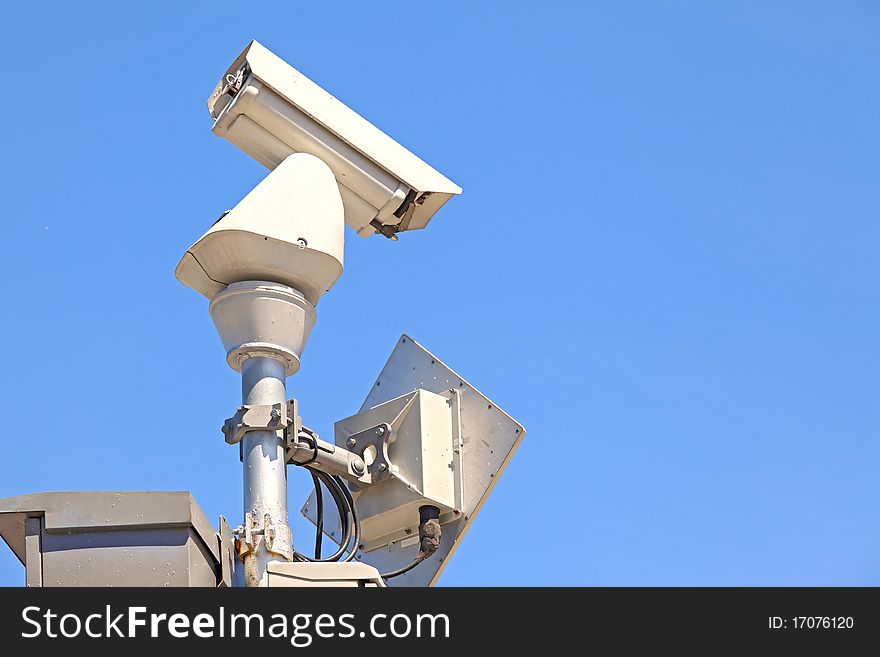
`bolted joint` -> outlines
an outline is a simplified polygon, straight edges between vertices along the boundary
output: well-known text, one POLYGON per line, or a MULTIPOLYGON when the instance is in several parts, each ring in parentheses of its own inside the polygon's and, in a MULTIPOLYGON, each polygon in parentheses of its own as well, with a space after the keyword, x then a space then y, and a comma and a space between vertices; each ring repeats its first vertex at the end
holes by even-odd
MULTIPOLYGON (((394 437, 391 424, 383 422, 358 432, 349 436, 346 441, 346 445, 359 460, 363 461, 366 450, 370 447, 375 448, 375 458, 369 466, 364 465, 365 470, 369 477, 369 483, 377 483, 391 476, 395 469, 388 456, 388 444, 394 437)), ((360 476, 361 472, 351 467, 354 474, 360 476)))
POLYGON ((244 525, 237 528, 234 533, 236 550, 240 558, 248 554, 255 554, 260 548, 260 537, 262 537, 262 544, 269 553, 284 557, 290 562, 292 558, 292 543, 289 528, 285 525, 277 525, 268 513, 264 515, 262 527, 257 527, 252 513, 246 513, 244 525))
POLYGON ((245 434, 250 431, 286 431, 295 420, 295 401, 293 407, 294 413, 289 412, 290 402, 285 403, 245 405, 239 407, 233 416, 225 420, 221 430, 227 443, 231 445, 238 444, 243 439, 245 434))

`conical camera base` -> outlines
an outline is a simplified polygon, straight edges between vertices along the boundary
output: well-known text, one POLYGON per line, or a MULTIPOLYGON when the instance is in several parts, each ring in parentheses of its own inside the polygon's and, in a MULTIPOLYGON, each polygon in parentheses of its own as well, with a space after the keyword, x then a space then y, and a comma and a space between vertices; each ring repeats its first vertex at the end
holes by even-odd
POLYGON ((314 325, 316 317, 315 308, 296 290, 287 286, 265 281, 246 281, 233 283, 213 297, 209 311, 227 354, 227 362, 233 370, 241 372, 243 360, 255 356, 267 356, 285 362, 285 376, 290 376, 299 370, 301 353, 314 325))

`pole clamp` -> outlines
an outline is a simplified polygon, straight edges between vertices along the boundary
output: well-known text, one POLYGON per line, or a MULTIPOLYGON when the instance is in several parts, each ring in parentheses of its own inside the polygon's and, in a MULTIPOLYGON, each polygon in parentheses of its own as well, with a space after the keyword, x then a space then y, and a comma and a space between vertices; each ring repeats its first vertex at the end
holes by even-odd
POLYGON ((285 557, 288 561, 292 561, 292 545, 289 527, 285 525, 276 525, 269 514, 264 514, 262 527, 257 527, 254 517, 251 513, 246 513, 244 525, 238 527, 234 530, 236 554, 241 558, 250 553, 256 553, 261 536, 266 549, 270 553, 285 557))
POLYGON ((232 417, 226 419, 221 429, 227 444, 234 445, 240 443, 248 431, 276 431, 293 432, 295 436, 301 428, 301 419, 298 414, 298 404, 294 398, 284 403, 245 405, 240 406, 232 417))

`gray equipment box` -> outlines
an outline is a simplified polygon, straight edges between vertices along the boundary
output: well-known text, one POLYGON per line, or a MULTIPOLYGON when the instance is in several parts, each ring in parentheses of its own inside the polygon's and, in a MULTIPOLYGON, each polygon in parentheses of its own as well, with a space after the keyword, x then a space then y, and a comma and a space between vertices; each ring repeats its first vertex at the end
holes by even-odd
POLYGON ((272 588, 283 587, 300 587, 343 588, 348 587, 371 588, 387 587, 378 570, 367 564, 356 562, 318 563, 284 563, 276 562, 268 564, 268 587, 272 588))
POLYGON ((27 586, 135 586, 214 587, 222 580, 221 549, 218 535, 189 492, 57 492, 32 494, 0 499, 0 535, 26 567, 27 586))

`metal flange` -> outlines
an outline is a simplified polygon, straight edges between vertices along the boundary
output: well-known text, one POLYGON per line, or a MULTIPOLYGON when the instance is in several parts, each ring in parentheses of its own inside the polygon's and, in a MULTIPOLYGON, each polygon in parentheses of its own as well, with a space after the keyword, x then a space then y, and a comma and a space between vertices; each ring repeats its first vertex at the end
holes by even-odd
POLYGON ((375 449, 375 457, 367 468, 371 483, 376 483, 391 476, 393 467, 389 459, 387 448, 392 436, 392 428, 389 423, 383 422, 350 436, 347 441, 347 446, 350 451, 364 459, 367 448, 371 446, 375 449))

